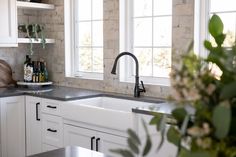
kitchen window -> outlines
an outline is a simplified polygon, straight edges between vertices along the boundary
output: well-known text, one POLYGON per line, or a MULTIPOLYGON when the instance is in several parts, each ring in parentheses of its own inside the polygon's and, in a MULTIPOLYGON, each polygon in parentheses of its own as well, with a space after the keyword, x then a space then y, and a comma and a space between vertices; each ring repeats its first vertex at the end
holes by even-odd
MULTIPOLYGON (((139 61, 139 68, 141 79, 146 83, 150 84, 169 85, 169 74, 171 70, 171 59, 172 37, 172 0, 120 0, 120 52, 127 51, 133 53, 137 57, 139 61)), ((135 70, 134 61, 127 56, 121 63, 120 70, 120 80, 126 82, 132 82, 134 79, 134 72, 135 70)))
POLYGON ((94 79, 103 80, 103 0, 74 0, 69 2, 65 2, 65 17, 65 24, 66 22, 65 31, 65 36, 68 36, 70 33, 70 37, 66 38, 66 51, 69 47, 71 52, 70 57, 67 57, 68 62, 66 70, 68 75, 81 78, 90 79, 94 79), (73 62, 69 62, 70 59, 73 62))
POLYGON ((222 20, 224 24, 224 33, 226 34, 226 38, 224 44, 223 42, 223 46, 229 46, 233 44, 234 44, 235 40, 236 32, 236 1, 234 0, 198 0, 200 1, 195 1, 195 50, 199 55, 204 57, 207 53, 203 45, 204 40, 207 39, 214 43, 214 42, 213 38, 209 36, 208 29, 208 21, 213 14, 217 14, 222 20))

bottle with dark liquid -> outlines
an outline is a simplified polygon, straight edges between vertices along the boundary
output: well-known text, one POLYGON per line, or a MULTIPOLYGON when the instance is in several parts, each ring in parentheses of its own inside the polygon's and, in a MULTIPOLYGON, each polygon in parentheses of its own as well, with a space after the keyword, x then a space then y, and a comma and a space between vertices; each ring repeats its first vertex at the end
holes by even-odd
POLYGON ((46 82, 48 82, 48 72, 46 66, 46 62, 44 62, 44 70, 43 68, 44 80, 46 82))

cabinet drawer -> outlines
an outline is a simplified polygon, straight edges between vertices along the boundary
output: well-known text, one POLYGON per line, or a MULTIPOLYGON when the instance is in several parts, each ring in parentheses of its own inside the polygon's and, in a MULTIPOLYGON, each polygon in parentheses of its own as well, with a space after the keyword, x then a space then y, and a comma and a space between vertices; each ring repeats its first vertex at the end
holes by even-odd
POLYGON ((42 111, 43 113, 47 113, 53 115, 58 115, 59 117, 60 113, 60 101, 46 99, 42 99, 42 111))
POLYGON ((63 145, 63 122, 61 117, 55 116, 50 115, 42 114, 42 139, 43 143, 48 144, 52 146, 58 147, 62 147, 63 145))

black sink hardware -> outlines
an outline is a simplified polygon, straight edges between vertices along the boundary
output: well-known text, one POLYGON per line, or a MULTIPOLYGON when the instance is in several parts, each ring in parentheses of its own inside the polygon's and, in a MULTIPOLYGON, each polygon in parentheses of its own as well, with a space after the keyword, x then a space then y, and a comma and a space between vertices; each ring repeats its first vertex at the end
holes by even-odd
POLYGON ((95 136, 94 136, 92 137, 91 138, 91 150, 93 150, 93 142, 95 138, 95 136))
POLYGON ((54 106, 47 105, 47 108, 56 109, 58 107, 54 106))
POLYGON ((47 131, 55 133, 58 131, 50 128, 48 128, 47 131))
POLYGON ((118 63, 119 58, 125 55, 129 55, 130 56, 134 59, 136 67, 135 83, 134 93, 134 97, 140 97, 140 93, 142 92, 146 92, 145 88, 144 87, 143 81, 141 81, 142 88, 140 88, 139 83, 139 64, 138 60, 135 55, 129 52, 123 52, 119 54, 116 58, 114 62, 113 67, 111 73, 115 75, 116 73, 117 61, 118 63))
POLYGON ((36 103, 36 120, 39 121, 40 121, 39 114, 39 107, 40 103, 38 103, 40 102, 36 103))
POLYGON ((100 138, 97 138, 96 141, 96 151, 100 151, 98 150, 99 148, 98 147, 99 143, 98 143, 100 140, 100 138))

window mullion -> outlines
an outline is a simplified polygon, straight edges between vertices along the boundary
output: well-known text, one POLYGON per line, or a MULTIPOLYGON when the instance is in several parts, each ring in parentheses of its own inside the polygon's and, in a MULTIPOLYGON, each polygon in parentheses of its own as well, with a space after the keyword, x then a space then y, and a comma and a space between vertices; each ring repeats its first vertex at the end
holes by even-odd
POLYGON ((153 58, 154 54, 153 56, 154 48, 153 49, 154 44, 154 0, 152 0, 152 45, 151 49, 152 53, 151 52, 152 56, 152 64, 151 62, 152 66, 152 78, 154 74, 154 65, 153 67, 154 61, 154 56, 153 58))

